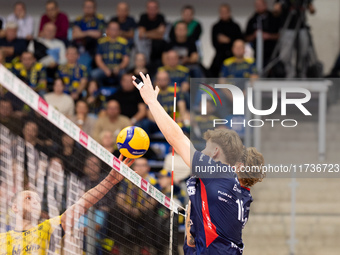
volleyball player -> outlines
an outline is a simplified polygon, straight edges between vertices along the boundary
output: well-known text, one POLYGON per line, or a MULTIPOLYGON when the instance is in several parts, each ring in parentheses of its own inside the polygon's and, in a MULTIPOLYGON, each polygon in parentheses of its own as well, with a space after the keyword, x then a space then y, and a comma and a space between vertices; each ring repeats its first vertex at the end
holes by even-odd
MULTIPOLYGON (((244 168, 238 167, 240 169, 234 172, 230 166, 235 166, 243 154, 243 145, 238 135, 232 130, 224 129, 208 130, 204 135, 206 142, 206 147, 202 152, 196 151, 190 141, 180 128, 164 110, 157 100, 157 96, 159 91, 159 87, 154 88, 149 75, 140 74, 144 83, 136 82, 136 77, 132 77, 134 85, 138 88, 144 101, 148 106, 160 130, 170 144, 192 170, 213 165, 221 167, 226 167, 230 169, 224 178, 200 178, 192 177, 187 182, 187 188, 191 204, 190 219, 192 223, 190 234, 193 237, 189 241, 190 246, 195 247, 194 250, 189 250, 195 254, 208 254, 212 255, 227 254, 237 255, 243 253, 242 230, 248 219, 249 207, 251 202, 250 187, 262 179, 262 172, 252 168, 250 173, 243 172, 244 168)), ((257 163, 254 165, 261 165, 257 163)))
MULTIPOLYGON (((43 255, 47 254, 50 246, 50 241, 54 230, 60 225, 65 232, 67 224, 68 229, 74 225, 76 216, 82 216, 74 212, 81 212, 86 213, 86 211, 100 200, 113 186, 121 181, 124 177, 116 171, 112 169, 108 176, 95 187, 88 191, 72 206, 65 211, 62 215, 45 221, 36 226, 34 223, 40 217, 41 209, 41 202, 37 193, 29 190, 25 190, 16 194, 12 201, 12 209, 15 214, 15 218, 16 222, 15 229, 8 232, 0 234, 0 254, 13 255, 23 255, 30 254, 43 255)), ((129 159, 125 159, 124 163, 129 166, 133 165, 134 160, 129 159)), ((123 160, 122 154, 118 159, 123 160)))

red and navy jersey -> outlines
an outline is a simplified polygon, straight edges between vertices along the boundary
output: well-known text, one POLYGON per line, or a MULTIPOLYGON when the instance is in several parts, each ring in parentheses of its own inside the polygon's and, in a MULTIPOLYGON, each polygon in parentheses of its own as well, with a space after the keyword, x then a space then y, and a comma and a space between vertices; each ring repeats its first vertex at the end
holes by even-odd
MULTIPOLYGON (((190 232, 195 239, 196 249, 187 249, 189 254, 212 254, 216 255, 221 254, 230 254, 235 255, 242 254, 244 246, 242 240, 242 230, 248 219, 249 215, 250 205, 253 200, 249 189, 240 185, 236 174, 232 169, 222 178, 201 178, 191 177, 187 182, 187 189, 191 204, 191 212, 190 219, 192 223, 190 232)), ((196 150, 192 162, 192 169, 196 169, 196 167, 206 167, 210 165, 217 165, 224 166, 231 168, 230 166, 225 165, 220 162, 216 162, 209 157, 196 150)))

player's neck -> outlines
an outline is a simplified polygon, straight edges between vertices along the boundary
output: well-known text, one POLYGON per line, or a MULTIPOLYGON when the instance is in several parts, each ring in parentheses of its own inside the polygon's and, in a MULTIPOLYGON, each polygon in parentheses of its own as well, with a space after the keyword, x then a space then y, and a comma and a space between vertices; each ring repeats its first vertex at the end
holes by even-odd
POLYGON ((18 219, 17 217, 16 222, 15 231, 25 231, 30 229, 34 227, 33 226, 32 222, 27 220, 22 219, 18 219))

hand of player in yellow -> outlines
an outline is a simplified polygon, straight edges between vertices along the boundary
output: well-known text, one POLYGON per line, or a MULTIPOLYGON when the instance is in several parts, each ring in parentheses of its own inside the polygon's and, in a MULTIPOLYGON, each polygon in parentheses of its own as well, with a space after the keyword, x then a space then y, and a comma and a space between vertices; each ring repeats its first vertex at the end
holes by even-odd
MULTIPOLYGON (((114 178, 117 183, 118 183, 124 179, 124 176, 120 174, 120 173, 113 169, 112 169, 110 173, 110 175, 114 178)), ((135 159, 125 158, 127 159, 123 160, 123 155, 120 155, 119 158, 119 160, 123 162, 123 163, 129 167, 134 163, 135 159)))
MULTIPOLYGON (((159 92, 159 89, 157 85, 154 90, 150 77, 147 73, 146 77, 141 71, 140 74, 140 75, 143 81, 144 85, 140 90, 140 93, 145 103, 148 105, 153 102, 156 101, 157 101, 157 97, 159 92)), ((138 85, 135 80, 136 80, 136 77, 132 75, 133 83, 137 89, 138 87, 138 85)))
POLYGON ((129 167, 134 163, 135 159, 126 158, 123 162, 123 160, 124 156, 121 154, 120 153, 119 160, 121 161, 126 165, 129 167))

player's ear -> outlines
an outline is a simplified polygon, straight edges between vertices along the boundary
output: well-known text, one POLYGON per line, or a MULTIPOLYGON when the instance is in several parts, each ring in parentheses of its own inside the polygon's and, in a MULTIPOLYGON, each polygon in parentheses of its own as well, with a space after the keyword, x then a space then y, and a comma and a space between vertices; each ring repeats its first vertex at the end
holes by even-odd
POLYGON ((18 208, 16 203, 13 203, 11 209, 12 207, 13 212, 16 213, 18 212, 18 208))
POLYGON ((219 153, 223 153, 220 148, 216 146, 212 152, 212 158, 215 159, 216 159, 219 153))

